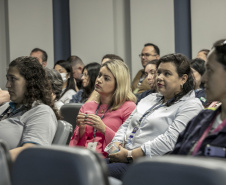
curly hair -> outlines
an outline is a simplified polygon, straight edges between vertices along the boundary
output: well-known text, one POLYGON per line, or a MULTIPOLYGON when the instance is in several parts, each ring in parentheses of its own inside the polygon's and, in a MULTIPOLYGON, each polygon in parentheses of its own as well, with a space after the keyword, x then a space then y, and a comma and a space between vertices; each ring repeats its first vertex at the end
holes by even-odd
POLYGON ((195 89, 194 77, 191 69, 189 60, 183 55, 178 53, 174 54, 169 54, 162 57, 161 57, 157 63, 157 69, 161 63, 165 63, 169 62, 174 64, 179 77, 181 77, 185 74, 189 75, 187 80, 183 86, 181 92, 175 95, 172 101, 166 103, 167 106, 171 106, 173 104, 185 95, 190 92, 190 91, 195 89))
POLYGON ((55 114, 58 120, 59 118, 60 120, 60 116, 54 106, 54 102, 52 99, 52 88, 45 71, 41 64, 39 62, 37 58, 33 57, 18 57, 9 64, 9 68, 14 67, 16 67, 19 71, 20 75, 21 75, 25 78, 26 82, 26 90, 24 96, 23 105, 26 105, 27 110, 31 109, 32 105, 34 101, 41 101, 42 103, 47 105, 51 107, 55 114))

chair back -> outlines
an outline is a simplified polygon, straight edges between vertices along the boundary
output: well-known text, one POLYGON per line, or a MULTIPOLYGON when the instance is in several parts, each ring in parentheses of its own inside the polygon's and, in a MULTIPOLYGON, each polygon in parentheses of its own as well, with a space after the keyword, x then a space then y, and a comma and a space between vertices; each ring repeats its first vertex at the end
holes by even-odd
POLYGON ((148 158, 144 158, 139 160, 129 168, 123 179, 123 185, 138 185, 136 184, 143 185, 149 184, 158 185, 191 185, 219 185, 226 184, 226 164, 225 159, 219 159, 195 157, 171 156, 160 156, 162 157, 148 158))
POLYGON ((73 129, 71 124, 63 120, 58 120, 58 124, 57 128, 52 144, 59 145, 65 145, 69 144, 70 138, 73 132, 73 129))
POLYGON ((11 185, 10 176, 10 171, 12 163, 11 165, 11 159, 8 148, 6 145, 6 143, 4 141, 0 140, 0 185, 11 185))
POLYGON ((65 185, 109 185, 106 169, 107 169, 104 159, 97 154, 87 149, 83 148, 76 147, 56 146, 57 145, 49 147, 34 147, 23 150, 19 155, 14 164, 12 174, 12 179, 13 185, 65 185))
POLYGON ((63 121, 64 120, 70 123, 71 125, 72 123, 73 129, 74 130, 76 126, 76 120, 78 113, 80 109, 83 104, 84 103, 67 103, 69 104, 65 104, 61 107, 60 112, 63 117, 63 121))

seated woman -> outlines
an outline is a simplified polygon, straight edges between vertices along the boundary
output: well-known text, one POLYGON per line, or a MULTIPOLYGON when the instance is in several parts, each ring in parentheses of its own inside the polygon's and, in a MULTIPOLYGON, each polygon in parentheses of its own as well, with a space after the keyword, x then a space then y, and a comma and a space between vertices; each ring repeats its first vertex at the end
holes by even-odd
POLYGON ((157 60, 151 60, 153 61, 149 61, 146 65, 144 69, 145 75, 147 79, 148 85, 149 83, 150 89, 146 91, 145 91, 138 96, 137 101, 137 105, 140 101, 140 100, 152 93, 155 93, 156 91, 156 63, 159 61, 157 60))
POLYGON ((50 82, 52 89, 52 96, 54 103, 55 101, 55 106, 58 111, 59 111, 62 105, 64 105, 63 102, 57 100, 59 100, 60 99, 62 91, 63 83, 62 77, 61 76, 59 72, 54 69, 45 68, 45 70, 47 74, 48 79, 50 82))
POLYGON ((192 69, 195 80, 195 91, 196 97, 200 100, 204 107, 207 107, 209 103, 207 102, 205 92, 203 88, 203 84, 201 80, 203 73, 204 75, 205 69, 205 61, 201 59, 197 58, 191 61, 191 69, 192 69))
POLYGON ((100 64, 95 62, 88 64, 83 68, 82 75, 82 77, 81 77, 83 89, 79 90, 74 96, 73 94, 71 101, 70 99, 70 103, 85 103, 89 97, 90 95, 93 91, 95 86, 95 82, 97 77, 99 73, 100 68, 100 64))
POLYGON ((77 117, 77 125, 73 135, 70 142, 69 146, 83 146, 103 154, 106 158, 107 154, 104 150, 105 146, 111 141, 115 133, 121 125, 129 116, 136 106, 135 104, 136 98, 133 94, 130 88, 130 74, 128 68, 125 63, 124 63, 119 60, 112 60, 105 63, 101 66, 99 74, 96 80, 95 90, 100 94, 99 102, 91 101, 84 104, 81 108, 79 113, 77 117))
POLYGON ((27 147, 35 145, 51 145, 57 128, 57 119, 59 116, 57 112, 54 107, 54 103, 51 96, 52 92, 51 86, 47 78, 45 71, 38 61, 36 57, 20 57, 10 62, 6 77, 7 77, 7 81, 6 86, 10 95, 11 102, 3 105, 0 109, 0 139, 2 139, 8 144, 13 161, 20 151, 27 147))
POLYGON ((180 134, 178 140, 174 149, 171 154, 185 155, 206 156, 222 157, 225 158, 226 138, 226 87, 225 83, 226 75, 226 39, 220 40, 215 43, 208 56, 206 66, 206 71, 203 77, 208 102, 217 101, 223 102, 215 111, 208 109, 202 111, 195 117, 189 122, 184 132, 180 134))
MULTIPOLYGON (((196 98, 195 98, 193 77, 189 62, 186 57, 180 54, 170 54, 160 58, 157 64, 157 75, 156 80, 158 93, 153 93, 142 99, 138 104, 136 108, 127 120, 123 124, 116 133, 110 145, 114 145, 119 148, 119 152, 112 154, 109 152, 109 158, 110 162, 116 162, 108 164, 109 171, 109 175, 114 177, 120 179, 130 163, 135 159, 144 156, 149 156, 147 157, 163 155, 173 150, 175 144, 178 136, 184 129, 189 120, 200 112, 203 108, 201 102, 196 98)), ((107 146, 105 150, 106 151, 112 150, 107 146)))
POLYGON ((73 77, 73 73, 71 65, 68 61, 60 60, 55 63, 54 68, 56 70, 61 74, 63 81, 64 82, 63 85, 61 96, 59 100, 57 101, 61 101, 64 104, 69 102, 73 95, 76 94, 75 87, 75 82, 73 77))

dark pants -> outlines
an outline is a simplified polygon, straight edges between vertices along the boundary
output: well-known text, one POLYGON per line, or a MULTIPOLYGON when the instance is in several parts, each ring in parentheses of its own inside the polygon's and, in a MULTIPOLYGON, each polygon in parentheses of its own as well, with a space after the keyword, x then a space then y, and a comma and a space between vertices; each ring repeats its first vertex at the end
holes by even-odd
POLYGON ((106 159, 107 164, 108 168, 108 175, 112 177, 116 178, 120 180, 122 180, 123 175, 124 175, 128 168, 130 164, 126 163, 111 163, 110 164, 109 159, 106 159))

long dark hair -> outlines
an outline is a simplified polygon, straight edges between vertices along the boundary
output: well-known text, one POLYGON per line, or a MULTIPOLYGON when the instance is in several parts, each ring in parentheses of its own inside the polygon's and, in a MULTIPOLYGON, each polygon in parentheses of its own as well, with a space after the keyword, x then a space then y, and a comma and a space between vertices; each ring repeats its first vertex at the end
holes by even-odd
POLYGON ((87 86, 82 88, 85 90, 84 91, 82 95, 82 101, 85 101, 90 95, 93 91, 95 87, 95 83, 97 76, 98 76, 101 65, 99 63, 93 62, 91 63, 86 65, 83 69, 82 74, 86 68, 88 74, 89 80, 89 82, 87 86))
POLYGON ((162 57, 161 57, 157 63, 157 69, 161 63, 165 63, 169 62, 174 64, 176 67, 177 72, 179 77, 181 77, 185 74, 189 75, 187 80, 183 86, 181 92, 175 95, 172 101, 168 102, 167 102, 166 106, 170 106, 173 104, 189 92, 195 89, 194 80, 193 74, 190 65, 190 63, 187 58, 183 55, 178 53, 179 54, 169 54, 162 57))
POLYGON ((24 96, 23 105, 25 105, 25 109, 27 110, 31 109, 32 105, 35 101, 41 101, 42 103, 47 105, 51 107, 55 114, 58 120, 59 118, 60 120, 60 116, 54 106, 54 102, 52 99, 52 90, 51 85, 44 69, 37 59, 38 58, 32 57, 18 57, 9 64, 9 68, 14 67, 16 67, 19 71, 20 75, 21 75, 25 78, 26 82, 26 90, 24 96))
POLYGON ((70 76, 70 78, 68 78, 67 83, 66 89, 65 90, 62 94, 61 97, 70 89, 76 90, 75 89, 75 84, 73 76, 73 72, 71 64, 67 61, 63 60, 60 60, 56 62, 54 66, 54 69, 56 65, 60 65, 61 67, 65 68, 65 69, 70 76))

